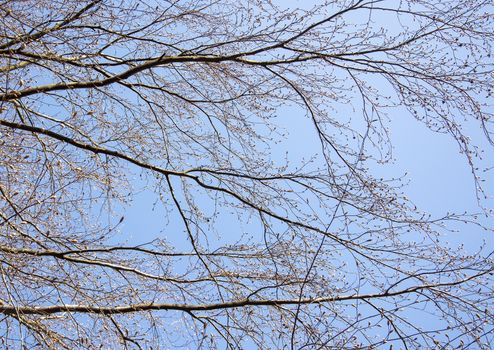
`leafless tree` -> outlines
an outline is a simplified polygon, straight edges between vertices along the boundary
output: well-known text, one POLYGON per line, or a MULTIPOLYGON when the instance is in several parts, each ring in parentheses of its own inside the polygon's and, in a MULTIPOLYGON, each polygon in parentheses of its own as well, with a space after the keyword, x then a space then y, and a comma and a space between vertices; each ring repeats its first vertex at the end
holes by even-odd
POLYGON ((488 216, 482 184, 481 151, 464 130, 471 124, 483 128, 487 146, 491 139, 493 75, 494 12, 492 0, 327 0, 305 10, 263 0, 176 0, 160 1, 116 0, 3 0, 0 4, 0 347, 10 349, 117 349, 214 348, 367 349, 378 348, 489 349, 494 341, 492 246, 475 252, 447 246, 447 232, 461 222, 466 231, 482 222, 470 214, 448 214, 437 219, 421 211, 403 195, 403 178, 381 179, 372 174, 381 164, 392 161, 389 125, 395 115, 404 114, 436 132, 452 136, 472 171, 480 206, 488 216), (126 224, 125 213, 139 192, 155 193, 163 227, 149 244, 133 245, 126 224), (299 142, 310 157, 293 157, 282 128, 289 127, 282 108, 299 111, 297 123, 313 136, 299 142))

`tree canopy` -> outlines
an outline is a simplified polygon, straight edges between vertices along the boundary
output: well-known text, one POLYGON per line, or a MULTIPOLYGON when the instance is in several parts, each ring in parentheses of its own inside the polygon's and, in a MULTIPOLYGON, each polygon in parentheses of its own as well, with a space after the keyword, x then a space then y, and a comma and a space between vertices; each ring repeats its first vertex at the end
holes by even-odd
POLYGON ((149 1, 127 0, 2 0, 0 7, 0 347, 66 349, 262 348, 319 349, 426 348, 443 349, 490 348, 493 341, 493 249, 488 244, 477 251, 448 246, 448 231, 456 229, 490 228, 473 213, 448 213, 438 218, 418 208, 406 195, 406 179, 402 176, 383 178, 377 169, 392 161, 391 120, 404 116, 452 139, 471 172, 482 216, 491 215, 484 182, 492 169, 484 169, 483 153, 492 152, 492 116, 494 16, 492 0, 326 0, 303 8, 262 0, 183 0, 149 1), (153 193, 155 207, 162 217, 160 232, 145 232, 154 239, 143 244, 131 240, 146 230, 145 217, 128 230, 126 212, 141 192, 153 193), (286 141, 289 127, 300 128, 296 146, 286 141), (483 140, 472 138, 472 127, 482 130, 483 140), (294 112, 298 121, 290 126, 287 110, 294 112))

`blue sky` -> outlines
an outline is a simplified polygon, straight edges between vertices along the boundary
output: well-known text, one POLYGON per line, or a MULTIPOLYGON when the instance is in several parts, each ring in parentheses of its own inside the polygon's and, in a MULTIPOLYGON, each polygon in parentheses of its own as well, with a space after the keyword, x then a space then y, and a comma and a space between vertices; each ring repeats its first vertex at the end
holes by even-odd
MULTIPOLYGON (((387 114, 394 161, 384 165, 375 163, 370 169, 373 174, 387 178, 404 177, 407 184, 403 189, 406 195, 421 210, 439 218, 449 213, 481 213, 476 219, 480 223, 494 228, 493 218, 485 218, 482 212, 494 207, 492 198, 476 198, 474 178, 466 158, 459 151, 458 145, 450 135, 438 133, 432 131, 401 108, 395 108, 387 114)), ((124 212, 125 219, 120 228, 120 238, 130 244, 141 244, 159 237, 168 240, 179 250, 191 251, 191 247, 184 232, 183 223, 174 215, 166 216, 158 195, 151 190, 144 189, 124 212)), ((272 149, 273 159, 281 159, 286 152, 291 162, 296 163, 319 152, 319 144, 312 125, 304 110, 292 105, 286 105, 278 110, 276 121, 279 125, 280 131, 287 134, 285 140, 272 149)), ((475 252, 485 243, 490 251, 494 245, 494 236, 475 225, 463 225, 459 223, 450 226, 455 232, 443 232, 445 241, 453 247, 463 245, 469 252, 475 252)), ((465 131, 479 147, 486 150, 485 157, 478 165, 488 167, 494 165, 494 154, 477 121, 472 120, 464 123, 465 131)), ((224 241, 242 233, 235 218, 224 214, 222 218, 222 236, 210 238, 224 241)), ((484 185, 485 193, 491 197, 494 193, 492 171, 480 174, 488 181, 484 185)), ((383 82, 375 81, 375 88, 384 90, 388 89, 383 82)), ((133 184, 139 187, 145 185, 136 177, 133 184)), ((339 112, 351 114, 350 108, 339 112)), ((433 327, 434 317, 427 321, 433 327)), ((260 233, 253 229, 254 234, 260 233)), ((359 114, 358 107, 355 115, 359 114)))
MULTIPOLYGON (((383 166, 378 164, 372 171, 385 177, 398 177, 407 174, 408 185, 404 188, 405 194, 422 210, 440 218, 448 212, 483 212, 480 204, 485 208, 492 208, 492 199, 479 202, 475 196, 473 176, 465 158, 460 155, 456 145, 449 135, 434 133, 408 115, 390 115, 390 126, 395 162, 383 166)), ((134 200, 131 205, 125 212, 125 220, 121 228, 121 238, 131 244, 140 244, 156 238, 165 238, 174 244, 178 250, 191 250, 181 223, 171 217, 171 221, 166 220, 163 209, 155 193, 145 189, 134 200)), ((287 139, 277 151, 286 150, 295 160, 305 158, 317 149, 317 143, 310 140, 312 134, 307 122, 303 111, 295 108, 286 108, 279 111, 287 133, 287 139)), ((463 245, 468 251, 475 252, 486 241, 487 247, 491 249, 494 245, 494 238, 491 233, 471 225, 457 225, 458 232, 449 232, 445 238, 452 247, 463 245)), ((480 128, 472 122, 471 128, 472 136, 477 137, 481 146, 489 149, 480 128)), ((227 237, 230 230, 238 230, 237 223, 234 218, 225 216, 223 228, 227 237)), ((424 326, 434 327, 437 320, 432 316, 427 317, 420 313, 420 323, 424 326)), ((478 221, 493 227, 493 218, 487 219, 481 215, 478 221)), ((486 193, 493 194, 493 181, 485 183, 486 193)), ((494 164, 492 152, 484 160, 484 164, 494 164)), ((245 342, 246 349, 255 349, 255 346, 245 342)))
MULTIPOLYGON (((386 178, 405 177, 407 184, 404 188, 405 193, 419 209, 439 217, 449 212, 457 212, 482 213, 493 206, 494 183, 490 180, 492 171, 481 174, 484 180, 483 184, 485 192, 490 198, 478 200, 475 193, 475 182, 466 158, 459 152, 458 147, 450 135, 433 132, 406 113, 398 112, 390 114, 390 136, 393 147, 393 155, 394 161, 384 165, 376 164, 370 171, 386 178)), ((182 239, 177 239, 176 233, 182 231, 181 223, 171 224, 166 220, 158 196, 148 189, 143 189, 125 210, 125 219, 120 231, 130 244, 147 242, 158 237, 165 237, 185 248, 181 243, 182 239)), ((287 139, 273 150, 273 154, 277 153, 280 157, 287 153, 291 162, 296 163, 318 152, 318 143, 314 136, 314 131, 303 110, 291 107, 280 109, 278 113, 279 122, 287 139)), ((494 239, 491 234, 470 225, 466 231, 451 235, 451 242, 461 242, 476 245, 474 241, 488 240, 492 246, 494 239)), ((468 125, 471 136, 481 148, 486 150, 484 160, 480 163, 488 166, 494 164, 494 155, 478 123, 474 121, 468 125)), ((494 227, 493 221, 480 214, 478 221, 494 227)), ((136 176, 133 184, 143 188, 145 183, 136 176)))
MULTIPOLYGON (((162 176, 146 172, 111 157, 101 159, 119 167, 113 169, 129 177, 131 188, 121 192, 128 193, 129 205, 117 205, 112 213, 107 207, 94 206, 95 220, 87 225, 108 221, 116 225, 110 243, 138 245, 162 239, 176 252, 192 252, 192 245, 183 221, 194 228, 188 232, 199 237, 196 240, 201 250, 213 250, 222 245, 225 249, 232 249, 228 245, 236 242, 243 244, 236 250, 276 247, 279 254, 276 258, 268 254, 256 264, 256 259, 246 260, 245 267, 252 275, 241 276, 243 265, 230 257, 224 258, 223 268, 212 259, 206 269, 197 268, 199 259, 173 258, 159 267, 156 260, 145 258, 135 264, 148 270, 168 276, 181 273, 185 268, 198 274, 210 272, 218 267, 218 271, 229 274, 221 277, 232 277, 241 281, 235 289, 226 286, 224 295, 213 285, 190 290, 190 295, 197 298, 190 302, 215 302, 224 299, 249 297, 280 298, 298 296, 298 281, 281 282, 282 287, 277 284, 283 272, 290 280, 293 277, 317 275, 317 282, 300 292, 300 297, 327 297, 328 295, 353 295, 340 303, 330 301, 326 305, 335 306, 333 310, 345 310, 340 314, 354 318, 361 329, 371 328, 370 334, 388 330, 377 329, 377 325, 386 321, 377 307, 369 317, 374 317, 375 327, 365 325, 366 315, 362 321, 358 312, 366 313, 375 305, 384 306, 391 315, 402 311, 393 309, 393 297, 386 292, 405 288, 413 283, 429 283, 423 275, 436 275, 430 281, 464 278, 455 275, 452 278, 445 270, 450 261, 454 261, 455 252, 448 257, 449 250, 434 249, 443 248, 443 244, 454 248, 464 246, 468 252, 477 252, 480 246, 485 245, 487 253, 493 250, 494 234, 482 230, 482 225, 494 227, 493 218, 484 216, 493 207, 492 195, 494 194, 493 168, 484 173, 483 168, 492 168, 494 163, 494 153, 478 122, 470 116, 461 116, 463 99, 458 104, 438 109, 452 111, 445 119, 461 125, 473 144, 485 150, 484 159, 476 159, 474 166, 485 181, 482 192, 476 191, 472 169, 464 155, 460 154, 458 145, 451 135, 434 132, 401 106, 401 97, 408 102, 410 109, 426 110, 428 101, 436 101, 437 106, 450 105, 440 98, 451 91, 465 97, 455 89, 436 89, 430 71, 446 77, 439 85, 449 86, 451 75, 447 70, 460 62, 470 62, 463 57, 472 53, 449 42, 429 46, 429 42, 418 40, 419 44, 408 50, 401 49, 408 45, 398 40, 400 50, 390 49, 388 40, 395 30, 405 32, 415 32, 408 24, 399 23, 399 15, 391 11, 388 23, 373 14, 380 11, 353 11, 346 22, 342 18, 331 18, 335 23, 289 48, 291 39, 261 55, 263 59, 283 56, 285 51, 294 50, 291 54, 300 58, 312 50, 323 53, 294 64, 276 64, 278 70, 271 70, 268 63, 258 62, 254 66, 262 69, 246 68, 246 71, 224 68, 228 64, 248 65, 247 61, 229 62, 230 58, 216 66, 217 58, 204 64, 197 62, 157 67, 150 73, 147 68, 136 80, 150 78, 158 86, 172 85, 181 94, 193 96, 204 90, 210 98, 236 92, 238 87, 245 83, 233 106, 198 112, 179 98, 176 104, 171 104, 174 95, 167 92, 150 96, 156 98, 156 110, 139 109, 131 103, 129 116, 123 104, 112 111, 111 101, 103 97, 101 118, 109 123, 116 136, 125 133, 123 123, 129 121, 132 127, 128 129, 136 133, 128 133, 121 146, 118 138, 104 144, 110 148, 129 150, 136 157, 157 166, 184 172, 188 166, 211 166, 214 169, 238 167, 241 171, 260 171, 261 176, 269 172, 277 173, 275 165, 282 165, 286 160, 292 164, 286 174, 312 158, 317 160, 308 166, 309 169, 319 168, 321 173, 331 180, 308 182, 312 188, 308 189, 278 178, 280 187, 264 198, 259 191, 270 191, 271 180, 259 180, 257 185, 247 181, 233 185, 226 174, 223 179, 215 178, 214 171, 199 180, 208 186, 197 186, 192 178, 170 175, 175 191, 172 192, 162 176), (396 203, 402 201, 393 192, 384 198, 381 195, 383 189, 361 174, 355 175, 366 163, 373 178, 388 179, 401 178, 405 186, 400 190, 417 206, 418 210, 440 218, 452 212, 478 214, 470 223, 450 222, 448 229, 439 229, 443 240, 436 240, 426 224, 420 225, 415 220, 420 215, 410 210, 410 213, 401 214, 409 209, 396 203), (367 164, 358 153, 361 142, 365 143, 365 154, 373 157, 391 145, 392 159, 385 164, 372 159, 367 164), (223 193, 212 190, 211 184, 218 183, 221 189, 234 188, 232 191, 238 194, 230 196, 231 202, 218 200, 218 209, 215 206, 214 192, 223 193), (363 298, 375 304, 366 306, 365 301, 355 301, 354 294, 373 293, 377 291, 387 293, 376 300, 372 296, 363 298), (381 35, 362 34, 366 29, 376 29, 379 32, 385 26, 391 31, 381 35), (445 58, 448 54, 458 55, 458 58, 440 61, 437 60, 437 48, 445 58), (269 96, 270 91, 277 91, 271 102, 266 99, 266 106, 255 99, 269 96), (320 36, 330 35, 331 39, 321 49, 318 47, 320 36), (283 67, 303 65, 303 74, 298 74, 283 67), (245 208, 238 204, 244 196, 256 206, 245 208), (269 127, 262 123, 268 121, 274 126, 273 139, 268 139, 269 127), (258 272, 267 271, 266 281, 256 282, 258 272), (321 141, 324 130, 327 143, 323 160, 321 141), (317 112, 311 115, 299 106, 305 103, 317 112), (242 144, 231 135, 240 134, 250 141, 242 144), (353 246, 368 247, 361 256, 352 249, 353 246), (160 125, 153 125, 161 117, 174 123, 160 125), (384 128, 368 133, 372 126, 384 122, 384 128), (400 84, 411 84, 415 94, 408 92, 400 84), (248 85, 261 87, 258 93, 250 95, 251 88, 248 85), (378 66, 366 65, 364 59, 376 60, 378 66), (197 67, 215 67, 198 73, 192 68, 197 67), (342 203, 355 191, 348 208, 342 203), (187 182, 191 186, 182 192, 180 181, 187 182), (166 159, 168 148, 174 156, 172 162, 166 159), (389 144, 379 138, 389 132, 389 144), (252 103, 242 104, 242 98, 252 98, 252 103), (221 83, 222 78, 229 81, 230 77, 221 74, 231 74, 232 82, 221 83), (374 208, 390 207, 384 214, 374 208), (184 208, 183 218, 177 208, 179 203, 184 208), (158 129, 167 135, 153 137, 158 129), (405 73, 399 69, 391 68, 405 64, 405 73), (418 97, 424 87, 425 101, 418 97), (422 48, 432 56, 413 50, 422 48), (104 116, 108 111, 114 112, 116 117, 104 116), (292 216, 301 221, 293 226, 292 216), (379 67, 395 74, 383 74, 379 67), (431 246, 424 247, 421 241, 427 241, 431 246), (187 211, 195 212, 186 220, 187 211), (398 214, 391 207, 401 207, 398 214), (354 47, 361 47, 362 51, 353 51, 354 47), (386 52, 399 51, 398 56, 386 52), (262 137, 252 138, 258 131, 262 137), (233 154, 241 148, 245 153, 233 154), (273 112, 271 106, 281 106, 273 112), (187 204, 184 197, 193 198, 187 204), (214 155, 224 151, 218 159, 214 155), (291 282, 297 289, 290 290, 291 282), (358 179, 356 187, 351 181, 358 179), (441 63, 449 61, 450 67, 441 63), (397 247, 405 248, 404 254, 397 247), (289 197, 295 201, 283 201, 289 197), (414 71, 417 61, 418 73, 414 71), (358 17, 364 12, 367 17, 358 17), (354 60, 346 57, 361 57, 354 60), (369 106, 378 106, 377 111, 369 106), (321 242, 334 240, 324 245, 321 242), (258 148, 269 154, 266 156, 258 148)), ((156 301, 187 301, 181 291, 168 293, 168 285, 161 290, 154 284, 147 290, 131 283, 129 287, 137 289, 135 301, 141 298, 146 302, 156 293, 156 301)), ((74 107, 74 99, 65 99, 67 105, 58 105, 58 97, 48 97, 41 101, 41 108, 63 119, 63 116, 76 119, 77 113, 69 110, 74 107)), ((413 305, 404 306, 405 312, 414 322, 424 322, 432 330, 445 324, 439 320, 440 317, 430 316, 423 320, 420 312, 410 311, 413 305)), ((189 317, 187 313, 159 311, 158 316, 180 326, 189 317)), ((467 63, 463 63, 455 76, 469 75, 465 81, 457 80, 460 89, 475 89, 467 63)), ((311 18, 303 17, 293 19, 304 28, 336 9, 320 10, 311 18)), ((437 298, 433 291, 422 299, 416 296, 425 314, 434 308, 427 298, 437 298)), ((128 98, 133 103, 139 102, 139 99, 128 91, 119 96, 122 87, 114 91, 117 100, 128 98)), ((481 292, 477 280, 466 298, 476 302, 481 292)), ((445 116, 438 112, 435 119, 425 112, 425 118, 442 127, 445 116)), ((320 3, 320 1, 295 1, 288 4, 305 7, 320 3)), ((343 318, 331 321, 331 326, 345 328, 343 318)), ((401 302, 408 303, 415 291, 407 291, 401 302)), ((51 79, 47 74, 35 79, 37 84, 51 79)), ((69 90, 68 98, 73 94, 84 101, 85 93, 76 95, 76 90, 69 90)), ((112 53, 120 54, 126 50, 125 44, 112 53)), ((479 64, 477 67, 490 69, 490 62, 479 64)), ((324 329, 323 337, 331 338, 334 335, 324 329)), ((87 119, 91 122, 95 111, 88 111, 87 119)), ((51 119, 43 126, 60 124, 51 119)), ((457 310, 459 315, 467 314, 460 306, 457 310)), ((306 307, 307 310, 317 307, 312 302, 306 307)), ((201 29, 192 22, 190 30, 201 29)), ((489 285, 484 285, 484 291, 491 291, 489 285)), ((289 316, 283 322, 295 322, 289 316)), ((458 271, 457 265, 451 264, 453 270, 458 271)), ((208 35, 204 40, 216 40, 208 35)), ((448 306, 449 299, 440 304, 448 306)), ((389 0, 377 3, 392 4, 389 0)), ((17 99, 17 93, 12 93, 13 99, 17 99)), ((281 33, 288 35, 289 31, 282 30, 281 33)), ((460 287, 454 292, 463 293, 460 287)), ((263 42, 251 45, 263 46, 263 42)), ((452 332, 464 332, 455 328, 452 332)), ((185 32, 187 27, 178 27, 185 32)), ((266 309, 257 309, 262 314, 266 309)), ((272 20, 268 15, 264 21, 272 20)), ((219 106, 224 102, 213 102, 219 106)), ((61 128, 61 133, 69 133, 61 128)))

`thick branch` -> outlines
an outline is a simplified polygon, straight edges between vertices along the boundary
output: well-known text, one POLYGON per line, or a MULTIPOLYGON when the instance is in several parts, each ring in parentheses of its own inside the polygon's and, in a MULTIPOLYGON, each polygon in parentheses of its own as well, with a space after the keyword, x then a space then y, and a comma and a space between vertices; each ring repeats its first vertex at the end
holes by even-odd
POLYGON ((254 306, 268 306, 275 307, 285 305, 302 305, 359 300, 367 300, 393 297, 401 295, 415 293, 443 287, 449 287, 465 283, 479 277, 489 272, 483 272, 459 281, 454 281, 450 282, 416 286, 392 292, 377 293, 371 294, 356 294, 330 297, 294 299, 280 299, 258 300, 243 299, 235 301, 207 304, 185 304, 163 303, 145 303, 122 306, 106 306, 76 305, 30 306, 22 306, 0 305, 0 313, 7 315, 18 314, 30 314, 47 315, 65 312, 78 313, 85 313, 109 315, 110 314, 122 314, 146 311, 156 311, 160 310, 171 311, 173 310, 189 312, 196 311, 209 311, 254 306))

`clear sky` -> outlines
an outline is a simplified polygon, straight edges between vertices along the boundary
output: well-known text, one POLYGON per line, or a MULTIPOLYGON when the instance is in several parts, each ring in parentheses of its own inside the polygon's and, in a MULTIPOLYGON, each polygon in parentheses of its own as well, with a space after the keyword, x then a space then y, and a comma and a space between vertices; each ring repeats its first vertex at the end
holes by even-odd
MULTIPOLYGON (((481 213, 485 210, 493 207, 494 184, 492 170, 482 174, 485 193, 489 198, 478 201, 475 191, 475 182, 466 158, 459 152, 457 144, 449 135, 433 132, 407 114, 399 111, 390 115, 390 135, 393 146, 393 154, 394 162, 384 165, 376 165, 371 171, 386 178, 405 176, 408 183, 403 190, 419 209, 440 218, 448 212, 462 213, 466 211, 470 213, 481 213)), ((130 244, 147 242, 158 237, 166 237, 185 249, 189 248, 180 235, 183 231, 182 222, 167 222, 156 194, 146 189, 139 194, 125 211, 125 221, 119 228, 130 244)), ((296 162, 318 152, 318 143, 314 136, 314 131, 303 110, 295 108, 283 108, 279 110, 279 120, 287 139, 272 151, 281 155, 288 151, 290 161, 296 162)), ((494 247, 494 237, 480 228, 459 226, 460 232, 450 235, 451 243, 464 243, 474 249, 485 239, 494 247)), ((470 133, 480 147, 486 150, 482 163, 487 167, 494 164, 494 152, 488 152, 493 148, 488 143, 478 123, 474 121, 468 124, 470 133)), ((493 218, 487 218, 483 215, 479 215, 478 221, 494 228, 493 218)), ((136 177, 135 184, 143 187, 143 182, 136 177)), ((234 221, 225 224, 235 225, 234 221)))
MULTIPOLYGON (((251 323, 264 332, 281 336, 280 326, 290 328, 283 339, 262 340, 294 345, 299 325, 301 338, 320 328, 316 344, 332 343, 348 328, 370 345, 372 336, 385 332, 383 341, 399 342, 401 326, 412 339, 419 323, 453 347, 448 335, 475 338, 475 327, 487 333, 478 337, 491 342, 492 278, 479 279, 492 270, 492 261, 484 257, 494 249, 494 217, 485 215, 494 207, 494 152, 474 115, 477 106, 464 92, 480 91, 489 95, 494 82, 482 71, 473 78, 475 70, 492 70, 493 64, 475 53, 480 47, 488 58, 490 35, 459 21, 464 2, 452 0, 453 7, 440 13, 443 2, 415 1, 377 0, 348 11, 355 0, 301 1, 273 0, 289 10, 272 9, 262 17, 261 0, 221 9, 227 3, 204 0, 205 8, 183 12, 179 2, 154 15, 165 2, 153 0, 144 11, 145 1, 114 13, 113 2, 90 5, 103 8, 87 15, 87 24, 95 18, 133 34, 102 31, 118 38, 108 48, 109 53, 124 58, 121 63, 102 50, 93 56, 105 64, 80 64, 71 53, 56 58, 24 81, 23 64, 6 66, 17 79, 1 97, 16 104, 2 125, 51 140, 55 159, 66 155, 68 162, 46 166, 48 180, 57 179, 62 189, 69 180, 63 164, 68 163, 76 190, 53 190, 56 181, 45 182, 53 194, 34 204, 38 160, 23 159, 34 168, 19 186, 34 187, 23 210, 44 213, 82 242, 65 236, 67 247, 87 244, 94 225, 110 223, 109 244, 133 246, 164 240, 154 253, 121 249, 77 251, 60 254, 18 250, 18 254, 88 265, 94 272, 71 269, 67 276, 98 297, 84 299, 76 283, 61 294, 57 286, 32 303, 65 302, 64 307, 48 308, 57 313, 69 314, 72 300, 99 305, 142 302, 146 307, 131 306, 129 322, 145 322, 132 329, 146 329, 148 320, 134 313, 152 306, 172 337, 180 338, 188 332, 210 332, 195 315, 213 315, 230 330, 231 322, 246 322, 240 329, 250 332, 251 323), (485 153, 471 165, 452 135, 436 132, 419 120, 420 116, 440 128, 459 127, 485 153), (192 314, 175 305, 149 305, 160 303, 221 303, 239 299, 239 304, 193 308, 192 314), (473 215, 470 223, 446 219, 439 239, 430 228, 452 213, 473 215), (109 203, 114 196, 107 184, 124 184, 128 175, 131 189, 120 189, 128 205, 109 203), (109 264, 65 258, 69 254, 107 257, 109 264), (206 254, 221 246, 224 250, 253 253, 245 256, 206 254), (58 201, 77 214, 61 217, 55 207, 58 201), (391 146, 392 158, 386 162, 373 158, 391 146), (102 202, 86 200, 100 183, 102 202), (391 179, 402 179, 404 187, 379 186, 391 179), (166 252, 192 252, 195 236, 196 253, 170 257, 166 252), (79 138, 114 150, 108 151, 78 142, 79 138), (45 115, 16 102, 25 98, 45 115), (322 5, 310 15, 294 9, 322 5), (478 188, 471 167, 476 167, 483 188, 478 188), (172 280, 184 271, 194 281, 172 280), (397 187, 418 207, 400 199, 397 187), (486 308, 484 318, 478 317, 476 303, 486 308), (456 251, 462 245, 472 255, 465 257, 456 251), (44 87, 26 87, 54 80, 58 82, 44 87), (78 71, 87 66, 87 83, 78 71), (458 301, 459 307, 435 316, 458 301), (421 212, 431 214, 431 219, 420 220, 421 212), (474 278, 465 278, 473 271, 482 271, 474 278), (114 265, 120 260, 130 268, 114 265), (254 312, 244 304, 255 303, 254 312), (461 40, 471 40, 467 49, 461 40), (484 245, 483 254, 473 255, 484 245), (284 176, 296 172, 300 178, 284 176), (128 29, 127 24, 145 29, 128 29), (393 318, 403 325, 394 327, 393 318), (470 316, 474 322, 460 320, 470 316)), ((42 38, 64 28, 64 21, 43 33, 21 35, 10 44, 23 47, 3 52, 10 59, 27 49, 44 47, 42 38), (20 45, 26 36, 29 45, 20 45)), ((51 262, 40 285, 50 288, 59 270, 51 262)), ((32 225, 48 242, 56 242, 57 228, 45 223, 46 233, 32 225)), ((99 32, 99 23, 68 28, 67 37, 81 29, 99 32)), ((75 312, 105 314, 88 306, 74 308, 75 312)), ((30 226, 10 202, 15 220, 30 226)), ((30 148, 12 136, 12 149, 30 148)), ((92 36, 78 35, 74 51, 92 36)), ((22 282, 27 294, 45 293, 22 282)), ((473 0, 468 0, 469 10, 484 9, 473 0)), ((25 267, 36 271, 38 265, 27 260, 25 267)), ((120 308, 107 314, 125 318, 120 308)), ((31 308, 44 320, 46 311, 31 308)), ((52 60, 50 51, 37 62, 52 60)), ((104 241, 108 229, 97 233, 104 241)), ((47 154, 44 143, 38 152, 47 154)))
MULTIPOLYGON (((398 108, 388 113, 390 135, 394 161, 387 165, 375 164, 369 171, 385 178, 394 178, 404 176, 408 184, 403 189, 406 195, 417 205, 418 209, 431 214, 438 219, 451 212, 462 213, 479 213, 478 222, 494 228, 494 220, 483 215, 483 211, 493 207, 494 184, 492 171, 481 174, 486 181, 483 185, 486 195, 491 197, 478 199, 476 195, 474 178, 467 160, 459 151, 458 146, 451 136, 434 132, 413 118, 409 113, 398 108)), ((191 250, 181 220, 172 216, 170 220, 167 219, 156 194, 149 190, 144 190, 134 200, 124 214, 125 220, 120 227, 121 237, 130 244, 141 244, 157 238, 165 238, 174 244, 178 250, 191 250)), ((288 105, 278 110, 276 121, 286 134, 286 140, 271 150, 275 159, 287 154, 290 161, 295 162, 319 152, 319 145, 312 125, 303 110, 288 105)), ((491 232, 487 232, 476 226, 459 224, 454 226, 456 232, 444 232, 446 241, 452 246, 463 245, 469 252, 476 252, 484 242, 490 251, 494 246, 494 237, 491 232)), ((469 135, 479 147, 486 150, 483 161, 479 162, 480 166, 489 167, 494 166, 494 154, 477 121, 472 121, 464 124, 469 135)), ((224 216, 222 226, 223 236, 216 239, 226 240, 235 234, 240 234, 240 230, 234 217, 224 216)), ((381 82, 376 82, 376 89, 387 89, 381 82)), ((137 178, 135 184, 143 185, 137 178)))

